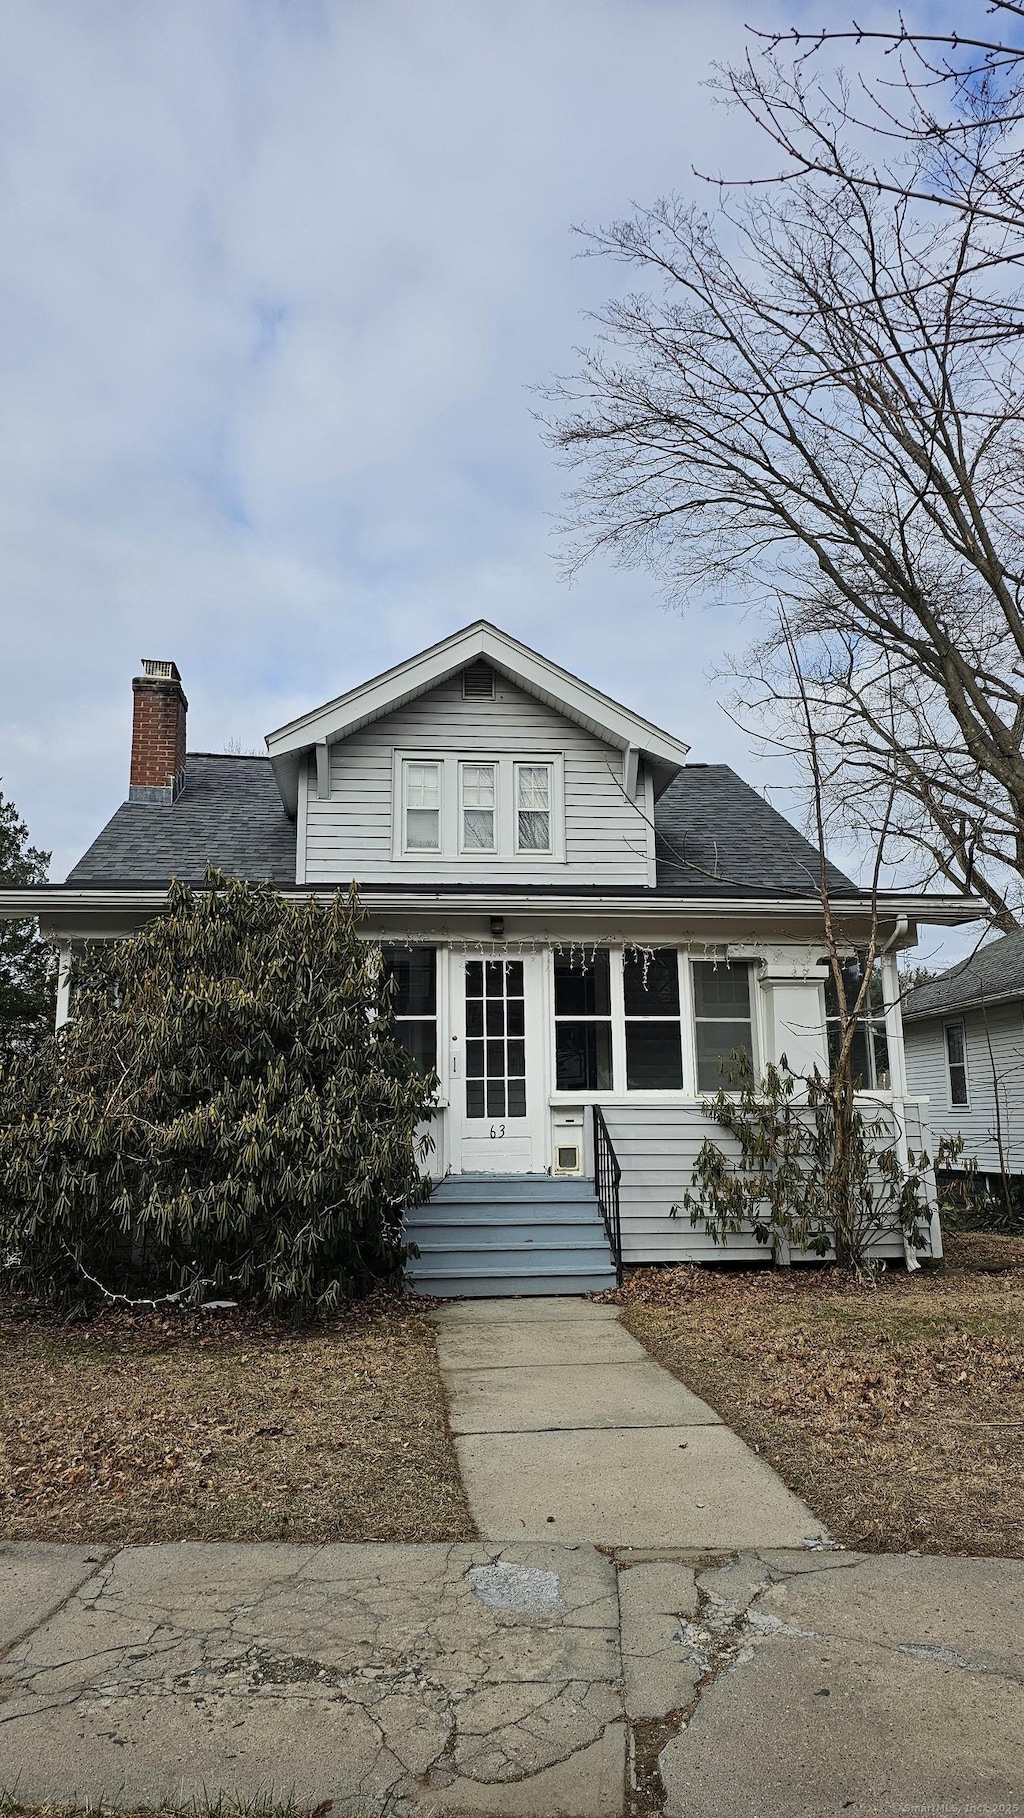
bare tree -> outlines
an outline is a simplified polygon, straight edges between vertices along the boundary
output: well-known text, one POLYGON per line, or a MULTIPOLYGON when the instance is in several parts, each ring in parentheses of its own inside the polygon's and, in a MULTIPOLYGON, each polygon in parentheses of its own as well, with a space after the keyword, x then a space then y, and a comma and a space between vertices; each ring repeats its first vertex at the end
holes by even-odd
POLYGON ((862 154, 843 137, 841 117, 814 111, 797 77, 789 77, 788 103, 814 136, 815 155, 787 181, 723 196, 714 217, 672 198, 588 237, 588 249, 630 265, 645 288, 607 306, 577 375, 553 388, 558 410, 551 437, 581 476, 572 511, 571 563, 600 547, 659 570, 672 597, 742 598, 759 611, 781 599, 793 649, 772 629, 738 671, 754 680, 743 692, 800 741, 805 699, 819 740, 822 786, 873 847, 885 813, 906 871, 979 892, 996 927, 1014 928, 1024 912, 1024 402, 1021 305, 1014 266, 1024 247, 1013 226, 994 220, 985 158, 1014 125, 979 118, 974 139, 976 183, 962 179, 956 210, 873 187, 862 154), (793 691, 792 652, 806 692, 793 691))

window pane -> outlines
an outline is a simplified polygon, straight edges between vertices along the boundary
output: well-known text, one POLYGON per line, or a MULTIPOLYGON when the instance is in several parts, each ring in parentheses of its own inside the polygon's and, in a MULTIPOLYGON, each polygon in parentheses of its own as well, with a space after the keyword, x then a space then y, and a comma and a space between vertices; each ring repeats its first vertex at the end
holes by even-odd
POLYGON ((406 848, 412 851, 440 851, 440 818, 439 811, 435 809, 408 808, 406 819, 406 848))
POLYGON ((484 1006, 481 1000, 467 1000, 466 1007, 466 1031, 467 1037, 478 1037, 484 1034, 484 1006))
MULTIPOLYGON (((507 996, 522 998, 524 994, 524 970, 522 961, 505 961, 506 981, 507 996)), ((499 980, 496 990, 500 991, 501 985, 499 980)))
POLYGON ((462 768, 463 803, 466 808, 493 808, 495 804, 495 767, 491 764, 464 764, 462 768))
POLYGON ((534 766, 520 765, 517 770, 519 795, 517 804, 521 810, 538 810, 547 811, 550 805, 550 771, 548 766, 534 766))
POLYGON ((588 956, 556 954, 554 964, 556 1016, 610 1015, 610 983, 609 956, 607 950, 598 950, 588 956))
POLYGON ((483 994, 483 963, 479 961, 469 961, 466 965, 465 977, 467 998, 480 998, 483 994))
POLYGON ((508 1117, 526 1117, 526 1092, 525 1079, 511 1079, 507 1086, 508 1117))
POLYGON ((682 1084, 682 1068, 679 1021, 652 1021, 626 1021, 627 1089, 679 1089, 682 1084))
POLYGON ((749 968, 746 962, 715 963, 711 962, 694 962, 693 971, 696 1017, 736 1019, 738 1015, 749 1019, 749 968))
POLYGON ((394 1038, 407 1050, 426 1072, 435 1071, 437 1062, 436 1047, 436 1022, 432 1019, 416 1020, 404 1019, 395 1023, 394 1038))
POLYGON ((409 808, 440 808, 440 766, 435 763, 408 763, 406 767, 406 803, 409 808))
POLYGON ((396 1016, 413 1015, 436 1015, 436 952, 432 947, 406 949, 383 947, 382 957, 389 976, 395 980, 394 1011, 396 1016))
POLYGON ((488 1035, 497 1036, 503 1035, 505 1031, 505 1007, 504 1002, 500 999, 489 999, 486 1005, 486 1031, 488 1035))
POLYGON ((696 1026, 698 1089, 703 1092, 716 1092, 723 1087, 730 1088, 738 1083, 741 1069, 732 1058, 734 1051, 740 1051, 749 1058, 751 1047, 751 1035, 749 1021, 699 1021, 696 1026))
POLYGON ((484 1044, 482 1040, 467 1041, 466 1073, 468 1078, 482 1078, 484 1073, 484 1044))
POLYGON ((495 847, 495 819, 493 810, 475 809, 466 808, 463 815, 463 845, 468 850, 478 850, 493 851, 495 847))
POLYGON ((966 1070, 962 1067, 956 1068, 950 1067, 950 1094, 952 1106, 965 1106, 969 1104, 966 1070))
POLYGON ((507 1045, 507 1073, 509 1077, 524 1077, 526 1072, 525 1059, 525 1041, 510 1041, 507 1045))
POLYGON ((948 1060, 951 1104, 955 1106, 966 1106, 969 1102, 965 1040, 963 1026, 959 1024, 947 1025, 945 1032, 948 1060))
POLYGON ((478 1080, 467 1080, 466 1087, 466 1110, 468 1118, 482 1118, 484 1114, 484 1087, 482 1079, 478 1080))
POLYGON ((611 1028, 609 1022, 561 1022, 556 1022, 556 1089, 565 1091, 608 1090, 612 1089, 612 1057, 611 1028))
POLYGON ((520 852, 550 852, 550 819, 547 813, 520 811, 518 815, 518 848, 520 852))
POLYGON ((962 1066, 965 1062, 965 1053, 964 1034, 962 1026, 957 1023, 946 1027, 946 1040, 949 1059, 951 1066, 956 1065, 962 1066))
POLYGON ((645 952, 625 952, 623 961, 625 1010, 627 1016, 678 1016, 680 1008, 678 958, 674 949, 645 952))
POLYGON ((513 999, 507 1002, 507 1028, 510 1036, 523 1036, 525 1029, 524 1003, 522 999, 513 999))
POLYGON ((506 1097, 504 1080, 488 1080, 486 1088, 486 1105, 488 1117, 504 1117, 506 1113, 506 1097))

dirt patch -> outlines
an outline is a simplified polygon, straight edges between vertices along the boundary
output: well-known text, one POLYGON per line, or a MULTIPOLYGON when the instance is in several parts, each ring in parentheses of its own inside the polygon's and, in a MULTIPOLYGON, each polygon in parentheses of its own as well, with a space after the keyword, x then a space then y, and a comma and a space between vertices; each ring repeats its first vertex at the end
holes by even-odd
POLYGON ((634 1270, 617 1296, 626 1328, 765 1457, 840 1543, 863 1550, 1020 1556, 1024 1547, 1024 1239, 954 1238, 946 1270, 916 1274, 889 1271, 872 1285, 858 1285, 837 1271, 675 1268, 634 1270))
POLYGON ((382 1296, 325 1325, 302 1329, 231 1312, 165 1316, 109 1313, 88 1325, 66 1326, 9 1303, 0 1308, 0 1538, 125 1543, 172 1540, 429 1541, 474 1537, 450 1434, 428 1302, 382 1296))

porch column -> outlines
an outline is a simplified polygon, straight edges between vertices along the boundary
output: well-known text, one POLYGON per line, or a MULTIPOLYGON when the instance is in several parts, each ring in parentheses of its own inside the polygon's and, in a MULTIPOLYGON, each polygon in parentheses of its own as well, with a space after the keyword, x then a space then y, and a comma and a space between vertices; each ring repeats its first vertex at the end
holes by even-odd
POLYGON ((807 1076, 816 1067, 825 1074, 828 1069, 823 975, 817 963, 818 952, 806 950, 802 953, 778 951, 762 956, 762 968, 759 980, 764 1010, 763 1025, 766 1037, 766 1059, 778 1063, 784 1053, 793 1074, 807 1076))
POLYGON ((70 1019, 72 946, 71 941, 63 940, 58 943, 58 968, 55 1017, 55 1029, 58 1030, 70 1019))

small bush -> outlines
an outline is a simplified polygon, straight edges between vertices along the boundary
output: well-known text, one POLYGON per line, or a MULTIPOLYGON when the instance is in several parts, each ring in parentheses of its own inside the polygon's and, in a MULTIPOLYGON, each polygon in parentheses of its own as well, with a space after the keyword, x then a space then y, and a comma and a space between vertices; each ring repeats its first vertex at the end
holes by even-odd
POLYGON ((395 1039, 379 950, 359 936, 360 909, 354 892, 325 906, 286 900, 272 885, 254 886, 211 872, 202 891, 173 884, 166 912, 135 937, 89 951, 77 982, 73 1020, 36 1054, 8 1060, 0 1070, 0 1281, 61 1307, 112 1297, 251 1300, 282 1308, 327 1309, 402 1270, 400 1208, 424 1197, 415 1132, 430 1111, 434 1086, 395 1039))

